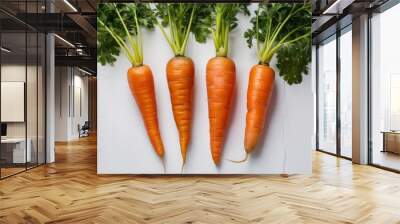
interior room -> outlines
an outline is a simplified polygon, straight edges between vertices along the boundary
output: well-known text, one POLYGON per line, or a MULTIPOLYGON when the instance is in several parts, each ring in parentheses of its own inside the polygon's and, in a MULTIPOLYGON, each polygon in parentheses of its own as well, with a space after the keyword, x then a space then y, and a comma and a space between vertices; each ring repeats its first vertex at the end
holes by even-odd
POLYGON ((201 1, 161 0, 157 1, 71 0, 1 0, 0 8, 0 223, 341 223, 400 223, 400 68, 398 53, 400 49, 400 4, 398 0, 345 0, 201 1))
POLYGON ((371 129, 372 141, 372 163, 381 166, 397 170, 400 170, 400 162, 399 141, 398 137, 400 126, 399 114, 400 110, 398 97, 400 96, 399 88, 400 84, 400 66, 393 58, 399 48, 399 44, 392 44, 400 37, 398 32, 394 32, 391 27, 394 25, 394 21, 398 20, 400 15, 400 8, 398 5, 382 13, 374 15, 371 21, 372 36, 371 51, 375 53, 372 54, 372 71, 371 76, 372 80, 371 93, 371 119, 372 125, 371 129))
MULTIPOLYGON (((45 62, 45 35, 36 31, 38 30, 21 26, 14 26, 15 30, 9 31, 2 30, 1 37, 1 43, 2 47, 1 56, 1 150, 1 178, 6 177, 35 167, 45 162, 45 78, 44 70, 45 62)), ((3 20, 7 15, 1 14, 3 20)))

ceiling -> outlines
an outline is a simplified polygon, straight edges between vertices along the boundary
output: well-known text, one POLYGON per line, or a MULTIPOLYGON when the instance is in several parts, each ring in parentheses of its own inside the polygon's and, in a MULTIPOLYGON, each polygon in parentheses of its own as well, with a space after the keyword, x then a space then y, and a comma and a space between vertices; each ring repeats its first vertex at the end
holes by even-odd
POLYGON ((369 13, 373 13, 377 12, 377 9, 391 1, 399 1, 397 0, 327 0, 313 0, 313 21, 312 28, 313 44, 317 44, 335 34, 337 31, 342 29, 351 24, 354 17, 357 17, 362 14, 369 13))
MULTIPOLYGON (((37 41, 35 37, 41 33, 48 32, 56 33, 55 43, 56 65, 72 65, 81 67, 95 73, 96 69, 96 12, 97 0, 0 0, 0 21, 2 33, 2 45, 11 50, 2 60, 16 61, 24 61, 25 57, 29 60, 36 58, 36 51, 40 51, 42 44, 38 46, 37 41), (27 35, 20 35, 26 31, 27 35)), ((44 40, 42 37, 38 40, 44 40)))

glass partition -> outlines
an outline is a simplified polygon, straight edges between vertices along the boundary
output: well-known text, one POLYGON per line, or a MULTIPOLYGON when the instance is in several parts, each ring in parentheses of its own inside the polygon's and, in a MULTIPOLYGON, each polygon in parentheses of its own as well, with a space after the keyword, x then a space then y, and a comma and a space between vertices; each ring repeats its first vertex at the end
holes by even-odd
POLYGON ((340 145, 340 154, 345 157, 352 158, 352 38, 351 25, 342 31, 340 38, 340 145))
POLYGON ((38 127, 38 112, 38 99, 38 90, 37 86, 38 82, 38 65, 37 67, 38 59, 38 51, 37 47, 38 43, 38 36, 36 32, 30 32, 30 30, 27 34, 27 50, 28 54, 27 69, 27 79, 26 83, 27 87, 26 109, 27 117, 27 150, 30 151, 30 159, 27 164, 27 168, 33 167, 37 165, 37 161, 38 153, 37 155, 38 145, 37 137, 38 127))
POLYGON ((399 39, 400 41, 400 34, 396 28, 400 19, 400 3, 384 12, 374 15, 371 19, 372 39, 371 58, 372 71, 371 74, 371 94, 370 102, 371 106, 370 117, 371 123, 370 130, 372 143, 371 158, 372 164, 395 170, 400 171, 400 77, 400 65, 398 57, 400 50, 399 39))
POLYGON ((323 43, 320 44, 318 50, 318 91, 318 149, 327 152, 336 154, 336 92, 336 79, 337 75, 336 70, 336 36, 333 36, 323 43))
POLYGON ((2 33, 1 36, 1 83, 1 103, 0 107, 1 113, 1 125, 2 129, 1 140, 1 174, 3 178, 25 170, 27 162, 31 162, 31 152, 26 140, 27 127, 26 122, 26 87, 27 69, 26 62, 27 58, 26 43, 26 32, 16 33, 2 33))
POLYGON ((38 33, 38 58, 37 73, 38 71, 37 78, 37 95, 38 93, 37 100, 38 103, 37 108, 37 126, 38 130, 37 137, 37 146, 38 148, 37 153, 38 153, 37 157, 37 161, 39 165, 45 163, 46 157, 45 152, 46 154, 45 147, 46 149, 45 140, 45 123, 46 125, 45 119, 46 111, 45 113, 46 107, 45 109, 46 89, 45 91, 46 86, 45 82, 46 82, 45 70, 46 60, 46 49, 45 47, 46 43, 45 34, 41 33, 38 33))
POLYGON ((20 16, 24 16, 26 12, 31 13, 38 13, 43 11, 44 1, 0 1, 0 8, 7 10, 15 10, 14 13, 9 13, 0 12, 0 81, 1 82, 0 89, 1 96, 0 103, 1 142, 0 147, 0 177, 1 179, 39 165, 45 163, 45 61, 46 57, 45 46, 46 42, 45 35, 38 30, 13 17, 13 15, 20 16))

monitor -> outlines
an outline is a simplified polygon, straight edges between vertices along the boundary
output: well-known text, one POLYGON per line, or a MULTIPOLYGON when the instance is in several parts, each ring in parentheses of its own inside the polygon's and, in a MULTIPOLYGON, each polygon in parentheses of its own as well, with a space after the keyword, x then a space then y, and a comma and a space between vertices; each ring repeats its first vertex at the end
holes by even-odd
POLYGON ((1 123, 1 136, 7 136, 7 124, 3 123, 1 123))

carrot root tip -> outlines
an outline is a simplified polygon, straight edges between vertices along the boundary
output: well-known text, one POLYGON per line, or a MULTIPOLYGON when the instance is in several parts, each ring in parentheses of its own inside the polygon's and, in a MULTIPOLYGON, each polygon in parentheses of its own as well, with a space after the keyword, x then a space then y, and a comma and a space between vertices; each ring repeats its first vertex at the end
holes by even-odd
POLYGON ((165 175, 166 173, 166 168, 164 159, 162 159, 163 171, 165 175))
POLYGON ((183 174, 185 162, 184 160, 181 167, 181 174, 183 174))
POLYGON ((246 152, 245 158, 241 160, 233 160, 227 159, 231 162, 236 163, 241 163, 246 162, 249 156, 249 153, 246 152))

